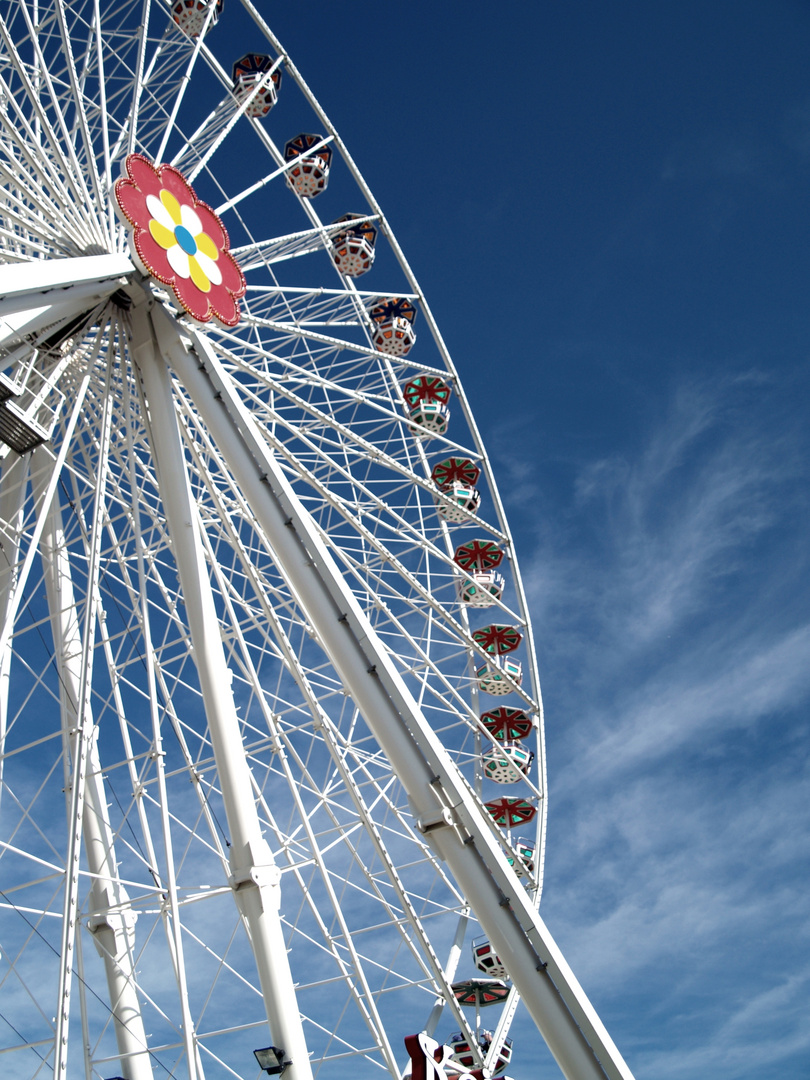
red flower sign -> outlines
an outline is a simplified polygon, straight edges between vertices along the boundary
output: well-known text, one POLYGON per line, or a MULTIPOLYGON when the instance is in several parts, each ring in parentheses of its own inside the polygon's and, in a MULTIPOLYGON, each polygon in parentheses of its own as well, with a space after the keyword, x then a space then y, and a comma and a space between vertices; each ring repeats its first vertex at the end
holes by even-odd
POLYGON ((201 201, 179 171, 168 165, 154 166, 140 154, 132 154, 125 161, 126 174, 114 184, 117 209, 133 228, 132 242, 136 261, 144 272, 171 288, 181 308, 195 319, 204 323, 213 319, 228 327, 236 326, 240 319, 239 299, 246 292, 246 283, 241 270, 229 250, 229 239, 222 221, 207 204, 201 201))

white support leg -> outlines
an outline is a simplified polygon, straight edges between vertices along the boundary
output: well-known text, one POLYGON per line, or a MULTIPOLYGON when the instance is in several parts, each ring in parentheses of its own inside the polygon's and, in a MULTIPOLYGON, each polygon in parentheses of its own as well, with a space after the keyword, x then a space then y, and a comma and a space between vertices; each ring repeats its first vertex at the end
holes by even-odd
POLYGON ((161 487, 162 499, 182 589, 200 684, 230 833, 231 886, 250 933, 272 1038, 292 1063, 284 1073, 286 1080, 311 1080, 312 1075, 280 917, 280 871, 261 832, 227 666, 201 540, 198 511, 191 492, 173 400, 171 381, 164 359, 157 350, 147 310, 134 309, 132 352, 141 377, 149 412, 149 437, 161 487))
POLYGON ((277 555, 279 567, 299 601, 318 638, 407 791, 416 816, 431 843, 446 862, 501 959, 567 1080, 633 1080, 630 1072, 494 838, 479 803, 430 728, 370 622, 356 602, 312 520, 277 465, 266 441, 205 337, 189 332, 196 356, 188 352, 176 325, 162 308, 154 308, 153 317, 161 345, 204 420, 277 555))
MULTIPOLYGON (((97 729, 88 716, 87 725, 92 734, 89 739, 84 813, 82 823, 83 843, 89 871, 93 878, 91 891, 93 908, 89 926, 105 966, 110 1000, 122 1070, 128 1080, 152 1080, 152 1071, 134 973, 134 926, 136 917, 131 908, 127 892, 118 879, 112 831, 109 820, 97 744, 97 729)), ((77 713, 81 680, 82 643, 69 563, 59 508, 55 500, 50 509, 41 544, 45 583, 60 682, 61 705, 66 744, 74 744, 79 721, 77 713)))
MULTIPOLYGON (((4 625, 9 613, 10 602, 18 575, 19 545, 28 475, 29 459, 15 456, 4 461, 0 486, 0 626, 4 625)), ((12 657, 11 641, 6 637, 0 656, 0 753, 4 750, 8 721, 9 682, 12 657)), ((3 758, 0 756, 0 780, 2 780, 3 758)))

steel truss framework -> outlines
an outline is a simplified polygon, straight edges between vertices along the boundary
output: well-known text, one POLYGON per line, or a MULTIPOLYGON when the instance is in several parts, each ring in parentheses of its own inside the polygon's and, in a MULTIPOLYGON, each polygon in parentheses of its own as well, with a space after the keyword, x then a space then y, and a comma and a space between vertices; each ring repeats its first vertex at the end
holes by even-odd
POLYGON ((0 1067, 8 1077, 255 1076, 252 1049, 272 1042, 287 1053, 287 1077, 402 1075, 405 1034, 463 1032, 482 1067, 494 1067, 520 996, 568 1078, 632 1078, 539 917, 546 812, 542 714, 530 626, 508 526, 472 416, 439 331, 390 228, 339 137, 253 3, 228 0, 228 35, 209 6, 205 34, 190 38, 174 23, 167 0, 5 0, 0 5, 0 398, 0 921, 0 1067), (175 164, 225 221, 249 286, 238 328, 200 327, 174 314, 163 291, 135 268, 110 195, 123 159, 131 152, 175 164), (505 792, 482 774, 482 754, 494 743, 478 716, 493 705, 475 676, 488 657, 472 635, 485 621, 519 628, 525 679, 503 674, 509 702, 533 717, 534 766, 507 791, 533 807, 534 870, 522 867, 515 833, 499 828, 482 804, 505 792), (477 1052, 475 1021, 457 1002, 450 984, 471 970, 460 946, 478 922, 502 958, 513 982, 487 1055, 477 1052), (458 587, 472 578, 452 560, 457 544, 472 538, 494 542, 505 554, 506 589, 486 613, 462 604, 458 587), (286 184, 285 140, 310 129, 335 151, 328 189, 316 202, 298 197, 286 184), (454 524, 438 513, 432 467, 453 455, 481 465, 483 500, 477 512, 454 524), (348 211, 365 213, 379 231, 376 265, 361 282, 337 273, 330 253, 336 217, 348 211), (400 388, 414 377, 439 375, 454 390, 448 434, 425 439, 409 420, 400 388), (372 348, 372 308, 392 297, 417 306, 421 339, 406 356, 385 355, 372 348), (247 98, 234 96, 227 48, 241 33, 271 55, 272 67, 247 98), (268 117, 251 117, 249 103, 278 68, 284 73, 278 104, 268 117))

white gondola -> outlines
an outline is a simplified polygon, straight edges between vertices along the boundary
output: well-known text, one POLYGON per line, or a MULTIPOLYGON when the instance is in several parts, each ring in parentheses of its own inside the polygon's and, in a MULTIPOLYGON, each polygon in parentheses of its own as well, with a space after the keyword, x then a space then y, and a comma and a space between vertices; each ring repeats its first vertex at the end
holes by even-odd
POLYGON ((248 53, 234 63, 232 70, 234 96, 241 105, 246 99, 250 99, 245 111, 246 115, 252 118, 260 118, 268 114, 277 102, 281 79, 281 69, 276 69, 268 80, 268 74, 274 65, 271 57, 263 54, 248 53), (264 84, 259 90, 255 89, 265 80, 264 84))
POLYGON ((420 438, 429 438, 433 436, 446 434, 449 425, 450 411, 447 406, 439 402, 426 401, 420 403, 410 414, 413 434, 420 438))
POLYGON ((505 979, 509 978, 507 970, 503 962, 497 954, 489 939, 482 937, 474 940, 472 944, 473 958, 476 968, 484 974, 493 978, 505 979))
POLYGON ((435 497, 437 512, 446 520, 453 523, 463 523, 478 512, 481 500, 481 495, 477 488, 456 480, 435 497))
MULTIPOLYGON (((209 10, 212 6, 211 0, 176 0, 171 9, 173 21, 187 34, 193 38, 198 38, 204 29, 209 10)), ((225 0, 215 0, 208 24, 208 29, 212 28, 217 22, 223 10, 225 0)))
POLYGON ((505 584, 504 576, 498 572, 492 571, 475 571, 470 576, 473 580, 460 580, 458 584, 459 596, 462 603, 468 606, 476 608, 485 608, 492 607, 502 597, 505 584))
POLYGON ((336 220, 333 224, 347 222, 347 228, 331 238, 331 255, 336 267, 343 275, 353 278, 361 276, 371 268, 375 257, 376 227, 361 215, 349 213, 336 220))
POLYGON ((510 784, 518 782, 527 775, 532 763, 534 756, 533 752, 521 742, 502 742, 486 751, 483 756, 483 768, 485 777, 499 784, 510 784))
POLYGON ((476 668, 476 677, 479 689, 483 692, 495 696, 503 696, 512 692, 512 686, 508 679, 520 686, 522 679, 522 662, 507 657, 491 659, 488 664, 476 668))
POLYGON ((310 149, 324 140, 319 135, 302 133, 285 143, 285 161, 294 162, 286 173, 287 184, 303 198, 312 199, 324 191, 327 185, 333 152, 331 147, 324 145, 314 152, 310 149))
POLYGON ((407 319, 395 317, 378 324, 372 339, 374 346, 377 350, 386 354, 399 357, 405 355, 409 352, 416 340, 416 334, 411 324, 407 319))

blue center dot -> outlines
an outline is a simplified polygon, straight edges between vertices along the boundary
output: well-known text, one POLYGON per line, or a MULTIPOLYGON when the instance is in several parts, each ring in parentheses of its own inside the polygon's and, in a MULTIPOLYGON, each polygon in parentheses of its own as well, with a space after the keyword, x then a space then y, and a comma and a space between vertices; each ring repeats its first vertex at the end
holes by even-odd
POLYGON ((197 246, 196 241, 188 229, 181 225, 177 225, 174 230, 175 239, 183 251, 192 256, 196 254, 197 250, 197 246))

